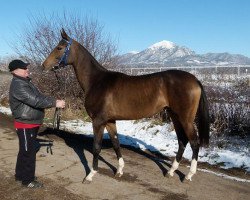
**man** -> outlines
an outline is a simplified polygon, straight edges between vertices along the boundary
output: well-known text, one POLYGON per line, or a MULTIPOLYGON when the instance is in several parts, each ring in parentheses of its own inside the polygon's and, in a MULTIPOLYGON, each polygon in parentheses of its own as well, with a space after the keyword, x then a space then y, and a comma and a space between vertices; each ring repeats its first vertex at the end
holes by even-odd
POLYGON ((13 76, 9 92, 9 98, 10 106, 14 120, 14 124, 19 140, 19 152, 17 158, 15 173, 16 181, 20 181, 25 186, 29 188, 36 188, 43 187, 43 184, 37 181, 35 176, 36 154, 36 139, 39 128, 43 121, 44 117, 44 109, 53 107, 64 108, 65 106, 65 100, 57 100, 53 98, 44 95, 34 86, 29 77, 29 71, 27 67, 30 63, 25 63, 20 60, 14 60, 9 63, 9 69, 13 76))

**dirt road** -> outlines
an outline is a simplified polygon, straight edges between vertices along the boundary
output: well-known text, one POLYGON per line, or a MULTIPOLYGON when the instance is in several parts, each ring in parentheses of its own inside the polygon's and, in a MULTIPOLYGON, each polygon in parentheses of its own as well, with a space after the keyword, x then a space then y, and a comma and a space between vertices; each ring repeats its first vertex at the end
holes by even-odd
MULTIPOLYGON (((85 137, 80 135, 75 135, 62 131, 57 133, 50 129, 40 132, 44 136, 39 136, 39 141, 42 146, 37 154, 37 165, 36 174, 41 181, 45 184, 45 188, 35 190, 24 188, 13 179, 18 143, 17 137, 12 125, 12 120, 8 117, 0 114, 0 181, 0 195, 2 200, 13 199, 51 199, 55 200, 60 199, 130 199, 142 200, 163 199, 183 200, 192 199, 201 200, 205 199, 228 200, 240 200, 249 199, 250 193, 250 183, 239 182, 222 178, 215 175, 198 171, 194 177, 192 182, 181 182, 183 177, 188 171, 187 164, 185 161, 181 164, 180 169, 173 178, 166 178, 164 176, 169 168, 169 163, 168 158, 163 159, 156 156, 149 152, 145 152, 124 146, 122 148, 125 162, 124 175, 120 179, 114 178, 114 173, 118 164, 110 142, 106 140, 103 141, 103 147, 99 164, 100 169, 98 174, 94 178, 93 183, 89 184, 82 184, 82 181, 91 166, 92 160, 92 138, 85 137), (47 150, 48 142, 53 140, 53 144, 52 149, 53 155, 47 150)), ((231 175, 243 178, 250 179, 249 174, 245 174, 238 170, 233 171, 223 171, 231 175)), ((198 163, 198 168, 208 168, 213 171, 218 172, 218 168, 207 165, 198 163)))

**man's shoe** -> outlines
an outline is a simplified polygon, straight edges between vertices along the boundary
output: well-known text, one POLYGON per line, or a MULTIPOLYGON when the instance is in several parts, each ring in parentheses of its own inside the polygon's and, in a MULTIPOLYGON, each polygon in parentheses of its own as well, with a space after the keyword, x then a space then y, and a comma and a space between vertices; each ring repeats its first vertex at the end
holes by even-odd
POLYGON ((43 184, 37 181, 33 181, 25 185, 27 188, 42 188, 43 186, 43 184))
MULTIPOLYGON (((18 178, 19 177, 15 177, 15 181, 19 183, 22 183, 22 179, 18 178)), ((35 181, 37 181, 37 177, 35 175, 34 180, 35 181)))

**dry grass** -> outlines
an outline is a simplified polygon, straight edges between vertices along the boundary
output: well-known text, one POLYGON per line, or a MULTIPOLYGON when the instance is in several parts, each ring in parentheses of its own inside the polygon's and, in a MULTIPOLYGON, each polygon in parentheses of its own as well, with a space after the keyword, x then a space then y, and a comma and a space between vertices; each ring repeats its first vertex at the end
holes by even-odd
MULTIPOLYGON (((87 114, 84 108, 84 110, 76 109, 66 108, 61 110, 61 119, 64 120, 69 120, 82 119, 84 121, 91 121, 90 117, 87 114)), ((45 121, 48 122, 52 122, 54 117, 55 109, 56 108, 52 108, 50 109, 46 109, 45 112, 45 121)))

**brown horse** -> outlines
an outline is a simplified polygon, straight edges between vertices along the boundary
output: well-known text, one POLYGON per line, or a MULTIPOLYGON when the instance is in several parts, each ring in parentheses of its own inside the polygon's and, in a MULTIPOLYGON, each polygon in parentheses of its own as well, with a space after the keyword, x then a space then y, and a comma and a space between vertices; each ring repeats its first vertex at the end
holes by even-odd
POLYGON ((208 145, 209 141, 209 119, 207 101, 203 88, 201 84, 196 77, 189 73, 177 70, 172 70, 140 76, 130 76, 122 73, 110 71, 101 66, 89 52, 80 44, 76 41, 72 40, 63 29, 61 33, 62 39, 59 43, 46 59, 43 64, 44 69, 49 70, 62 67, 69 65, 73 66, 78 80, 85 93, 85 107, 87 112, 92 119, 94 136, 93 153, 93 165, 90 173, 86 176, 85 180, 92 181, 92 178, 96 173, 98 169, 98 158, 101 150, 104 128, 106 127, 110 137, 119 162, 116 175, 120 177, 123 173, 124 161, 121 154, 119 142, 117 137, 116 120, 131 120, 149 117, 161 111, 166 110, 172 119, 177 135, 179 147, 176 157, 171 168, 168 172, 168 176, 173 176, 175 171, 178 167, 187 143, 190 142, 191 147, 193 152, 190 170, 185 179, 191 180, 191 177, 196 173, 198 154, 200 146, 208 145), (194 126, 195 118, 197 120, 198 136, 194 126))

